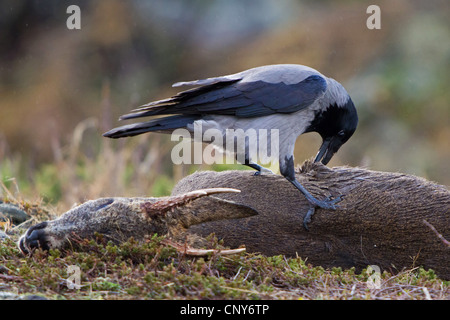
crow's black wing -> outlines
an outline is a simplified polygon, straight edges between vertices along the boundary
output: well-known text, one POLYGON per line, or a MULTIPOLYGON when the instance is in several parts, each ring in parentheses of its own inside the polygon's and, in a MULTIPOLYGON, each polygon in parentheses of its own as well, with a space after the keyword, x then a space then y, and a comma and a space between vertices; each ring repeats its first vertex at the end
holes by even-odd
POLYGON ((297 83, 291 84, 266 82, 262 80, 250 82, 245 82, 240 79, 234 79, 224 80, 182 92, 170 98, 150 103, 135 110, 131 113, 121 117, 121 120, 141 117, 172 114, 193 115, 230 115, 245 118, 268 115, 278 113, 293 113, 309 106, 326 91, 327 81, 319 75, 312 75, 297 83))

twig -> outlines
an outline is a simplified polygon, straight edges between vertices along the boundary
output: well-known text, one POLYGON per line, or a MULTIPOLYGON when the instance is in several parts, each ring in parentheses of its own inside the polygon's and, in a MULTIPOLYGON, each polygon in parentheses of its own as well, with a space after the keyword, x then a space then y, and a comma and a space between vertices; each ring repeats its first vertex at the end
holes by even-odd
MULTIPOLYGON (((15 202, 19 202, 14 196, 11 192, 6 186, 3 182, 4 181, 0 180, 0 186, 2 187, 1 189, 6 193, 7 197, 8 197, 15 202)), ((15 185, 17 191, 18 191, 18 187, 15 178, 11 178, 5 181, 12 181, 15 185)))
POLYGON ((244 248, 230 249, 199 249, 193 248, 187 245, 188 244, 183 245, 174 241, 167 239, 162 242, 173 247, 178 251, 187 255, 194 256, 205 256, 211 253, 213 253, 221 255, 227 255, 241 253, 246 251, 246 249, 244 248))
POLYGON ((241 292, 253 294, 260 295, 263 293, 254 290, 250 290, 246 289, 236 288, 226 286, 222 286, 220 287, 225 289, 232 290, 233 290, 241 292))
POLYGON ((423 221, 425 225, 427 225, 436 235, 447 247, 450 247, 450 242, 443 237, 442 234, 441 234, 435 229, 433 225, 432 225, 424 219, 423 221))
POLYGON ((0 279, 4 279, 10 281, 17 281, 22 282, 25 280, 21 278, 22 277, 12 275, 0 274, 0 279))

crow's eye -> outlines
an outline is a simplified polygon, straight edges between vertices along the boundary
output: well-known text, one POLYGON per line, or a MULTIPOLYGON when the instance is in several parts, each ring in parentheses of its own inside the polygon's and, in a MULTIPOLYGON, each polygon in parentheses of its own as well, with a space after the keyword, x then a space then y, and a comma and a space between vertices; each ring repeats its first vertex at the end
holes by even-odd
POLYGON ((343 137, 345 134, 344 130, 340 130, 342 131, 339 131, 337 135, 341 137, 343 137))

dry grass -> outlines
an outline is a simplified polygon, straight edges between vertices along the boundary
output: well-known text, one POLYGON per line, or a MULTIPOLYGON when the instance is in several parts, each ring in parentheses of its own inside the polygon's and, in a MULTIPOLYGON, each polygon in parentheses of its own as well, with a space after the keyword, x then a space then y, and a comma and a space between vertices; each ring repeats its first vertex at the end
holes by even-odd
MULTIPOLYGON (((196 170, 202 170, 212 166, 204 165, 174 165, 171 159, 171 150, 175 143, 171 141, 169 135, 154 134, 144 135, 128 139, 113 140, 102 137, 102 133, 111 128, 118 123, 100 123, 96 118, 88 118, 77 125, 66 143, 55 137, 52 138, 53 163, 45 163, 36 168, 18 154, 5 154, 4 159, 0 164, 1 183, 5 186, 0 192, 0 196, 20 199, 24 196, 28 199, 41 199, 47 204, 57 205, 59 212, 66 211, 74 205, 84 202, 89 199, 114 196, 160 196, 169 195, 175 183, 196 170)), ((240 165, 214 165, 214 170, 233 169, 246 169, 240 165)), ((111 119, 110 108, 105 106, 102 119, 111 119)), ((4 150, 8 150, 6 142, 3 140, 4 150)))
POLYGON ((175 180, 184 172, 184 168, 172 168, 166 165, 170 159, 170 144, 165 137, 156 136, 152 137, 141 137, 132 140, 111 141, 101 137, 101 130, 95 119, 87 119, 77 126, 68 144, 62 147, 58 140, 53 142, 54 162, 50 164, 44 164, 38 168, 27 167, 27 162, 19 156, 10 156, 0 163, 0 171, 4 188, 0 192, 0 196, 18 200, 24 197, 31 199, 42 198, 45 203, 57 204, 61 211, 66 210, 76 203, 104 196, 134 196, 154 194, 158 196, 166 195, 170 192, 175 180))

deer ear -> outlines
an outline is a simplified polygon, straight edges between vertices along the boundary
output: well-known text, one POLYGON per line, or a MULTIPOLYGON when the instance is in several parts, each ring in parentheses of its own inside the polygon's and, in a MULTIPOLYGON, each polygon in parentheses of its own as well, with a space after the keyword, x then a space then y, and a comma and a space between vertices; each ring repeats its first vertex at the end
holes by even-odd
POLYGON ((199 224, 210 221, 216 221, 226 219, 234 219, 248 217, 258 214, 255 210, 245 205, 238 204, 232 201, 225 200, 209 196, 213 194, 232 193, 240 193, 240 190, 229 188, 211 188, 207 189, 195 190, 182 194, 161 198, 153 202, 145 202, 141 204, 141 208, 149 218, 164 217, 170 217, 171 222, 175 224, 180 224, 186 228, 192 225, 199 224), (166 215, 170 212, 170 216, 166 215))
POLYGON ((185 228, 189 228, 190 226, 207 222, 224 220, 245 218, 258 215, 258 212, 254 209, 246 205, 239 204, 235 202, 209 196, 211 197, 205 197, 191 202, 182 207, 178 208, 178 215, 177 219, 185 228))

